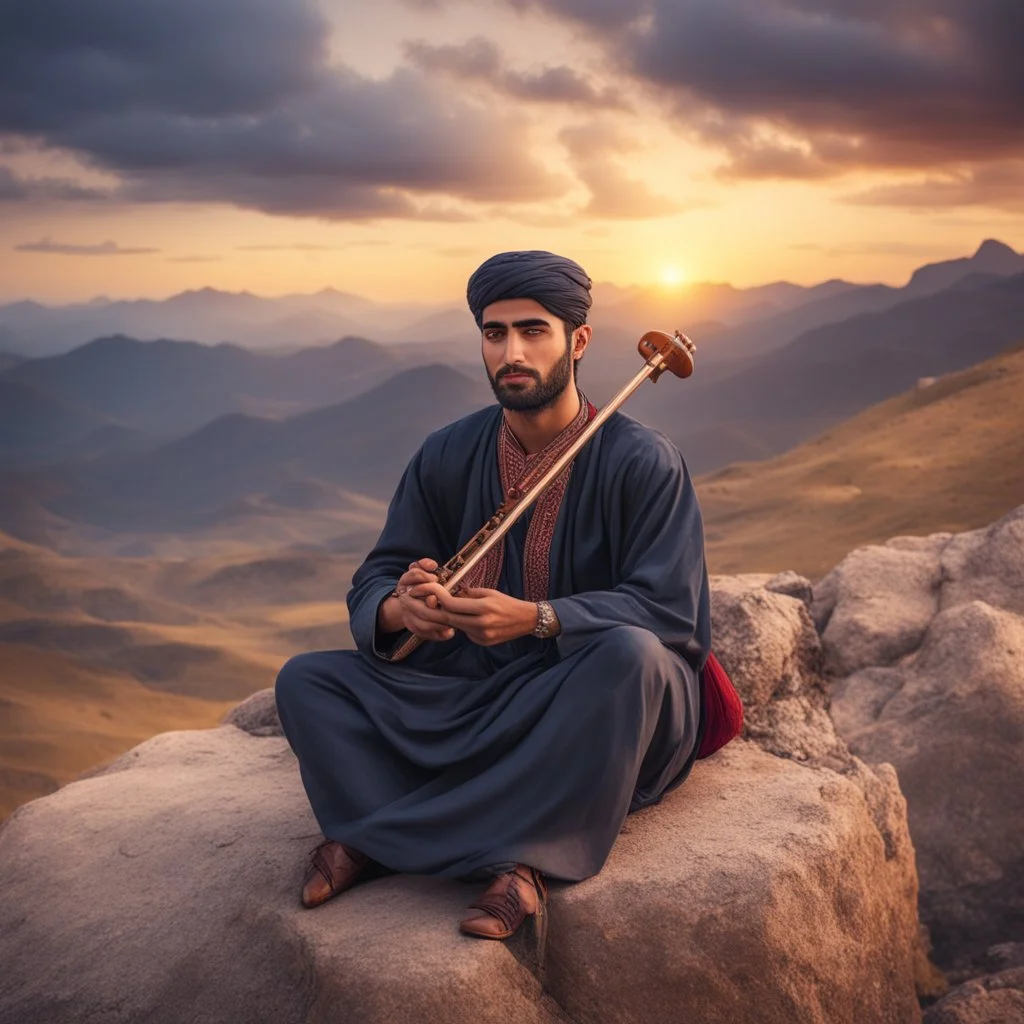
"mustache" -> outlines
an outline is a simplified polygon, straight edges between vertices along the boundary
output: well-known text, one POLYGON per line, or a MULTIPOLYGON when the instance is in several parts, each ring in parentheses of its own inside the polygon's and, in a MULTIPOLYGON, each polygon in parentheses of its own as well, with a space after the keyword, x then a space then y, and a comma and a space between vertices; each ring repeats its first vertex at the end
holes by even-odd
POLYGON ((495 380, 498 381, 507 376, 512 375, 524 375, 529 376, 539 381, 541 378, 539 372, 524 367, 506 366, 499 370, 495 375, 495 380))

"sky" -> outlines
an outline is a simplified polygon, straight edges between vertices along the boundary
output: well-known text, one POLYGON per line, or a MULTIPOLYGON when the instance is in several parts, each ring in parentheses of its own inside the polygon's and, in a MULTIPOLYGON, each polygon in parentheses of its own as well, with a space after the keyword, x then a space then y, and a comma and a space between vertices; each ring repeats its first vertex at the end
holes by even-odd
POLYGON ((373 0, 78 0, 34 0, 0 5, 0 302, 28 298, 54 303, 106 297, 160 297, 203 285, 270 295, 334 287, 382 301, 444 302, 463 295, 467 276, 487 256, 506 249, 547 248, 577 258, 596 281, 678 288, 697 280, 748 286, 784 279, 807 285, 833 277, 900 284, 923 262, 969 254, 988 236, 1024 250, 1024 2, 1011 0, 373 0))

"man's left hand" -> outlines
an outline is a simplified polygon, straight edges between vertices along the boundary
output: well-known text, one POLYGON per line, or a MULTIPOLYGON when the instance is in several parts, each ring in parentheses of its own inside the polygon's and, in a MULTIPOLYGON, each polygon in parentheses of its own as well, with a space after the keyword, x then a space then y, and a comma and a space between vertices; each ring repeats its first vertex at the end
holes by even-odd
POLYGON ((450 626, 463 632, 475 643, 484 646, 499 644, 532 633, 537 623, 537 607, 535 603, 517 599, 499 591, 486 588, 466 588, 457 596, 451 595, 438 583, 426 583, 411 587, 410 594, 417 597, 435 596, 450 626))

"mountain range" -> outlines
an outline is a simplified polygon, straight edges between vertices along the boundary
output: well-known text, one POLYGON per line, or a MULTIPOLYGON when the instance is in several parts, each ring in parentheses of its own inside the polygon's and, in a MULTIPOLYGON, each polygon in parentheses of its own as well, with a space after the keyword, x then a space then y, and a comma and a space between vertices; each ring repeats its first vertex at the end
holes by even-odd
MULTIPOLYGON (((0 527, 26 539, 43 539, 68 522, 111 531, 193 531, 315 510, 352 493, 386 501, 406 462, 426 433, 493 400, 478 362, 476 342, 384 345, 356 337, 286 353, 255 352, 239 346, 109 337, 53 357, 15 359, 0 376, 0 527)), ((623 410, 667 434, 685 453, 692 473, 706 472, 738 460, 766 459, 913 385, 922 377, 938 377, 990 358, 1024 336, 1024 257, 992 241, 966 259, 920 268, 903 289, 858 291, 837 281, 803 291, 776 284, 739 299, 740 291, 707 286, 718 305, 733 303, 732 314, 789 303, 789 311, 745 326, 777 325, 780 316, 820 319, 829 308, 838 319, 808 329, 780 345, 770 331, 743 356, 725 358, 731 342, 725 334, 699 345, 696 374, 685 382, 666 375, 655 385, 644 384, 623 410), (858 295, 871 311, 850 314, 858 295)), ((612 329, 598 333, 581 366, 581 384, 591 399, 602 405, 638 368, 634 335, 614 345, 612 329)), ((614 307, 644 301, 637 290, 614 289, 606 296, 614 307)))
MULTIPOLYGON (((113 301, 102 297, 78 304, 51 307, 27 300, 0 306, 0 352, 32 357, 62 353, 98 337, 122 335, 149 340, 159 338, 186 339, 212 345, 230 341, 254 349, 291 349, 326 343, 345 335, 367 336, 382 343, 472 341, 476 329, 464 304, 378 303, 331 287, 312 294, 266 298, 247 292, 231 293, 205 287, 159 300, 113 301)), ((972 256, 921 266, 902 289, 832 280, 808 288, 783 281, 741 290, 726 284, 700 283, 677 289, 594 285, 593 323, 599 331, 636 337, 652 327, 721 336, 716 346, 727 359, 747 355, 760 338, 787 341, 806 329, 849 315, 877 310, 902 300, 936 292, 975 272, 1005 276, 1024 271, 1024 257, 999 241, 986 240, 972 256)))
MULTIPOLYGON (((214 346, 164 340, 146 343, 122 336, 100 338, 62 355, 22 361, 0 373, 0 382, 9 389, 25 388, 22 403, 27 411, 33 396, 93 414, 98 428, 103 422, 115 422, 131 430, 166 438, 193 430, 219 416, 237 412, 268 416, 282 416, 341 401, 376 386, 400 364, 398 353, 359 337, 348 337, 334 343, 276 356, 225 343, 214 346)), ((26 424, 28 436, 39 436, 39 431, 26 424)))

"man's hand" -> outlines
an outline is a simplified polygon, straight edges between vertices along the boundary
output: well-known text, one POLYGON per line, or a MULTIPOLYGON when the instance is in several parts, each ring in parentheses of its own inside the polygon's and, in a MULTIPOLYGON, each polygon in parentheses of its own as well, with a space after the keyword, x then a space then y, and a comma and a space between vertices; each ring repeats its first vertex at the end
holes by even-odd
POLYGON ((433 615, 443 616, 442 621, 463 632, 476 644, 490 646, 530 634, 537 624, 537 607, 535 603, 517 599, 496 590, 484 588, 466 588, 456 598, 435 581, 424 581, 413 586, 409 593, 415 600, 429 601, 434 598, 440 607, 433 615))
POLYGON ((454 629, 447 623, 445 614, 439 610, 438 599, 432 594, 416 595, 412 588, 432 582, 438 589, 443 591, 434 574, 439 564, 432 559, 424 558, 410 564, 409 568, 400 578, 396 587, 400 597, 390 597, 381 604, 378 614, 378 628, 383 632, 396 632, 403 628, 426 640, 446 641, 454 636, 454 629))

